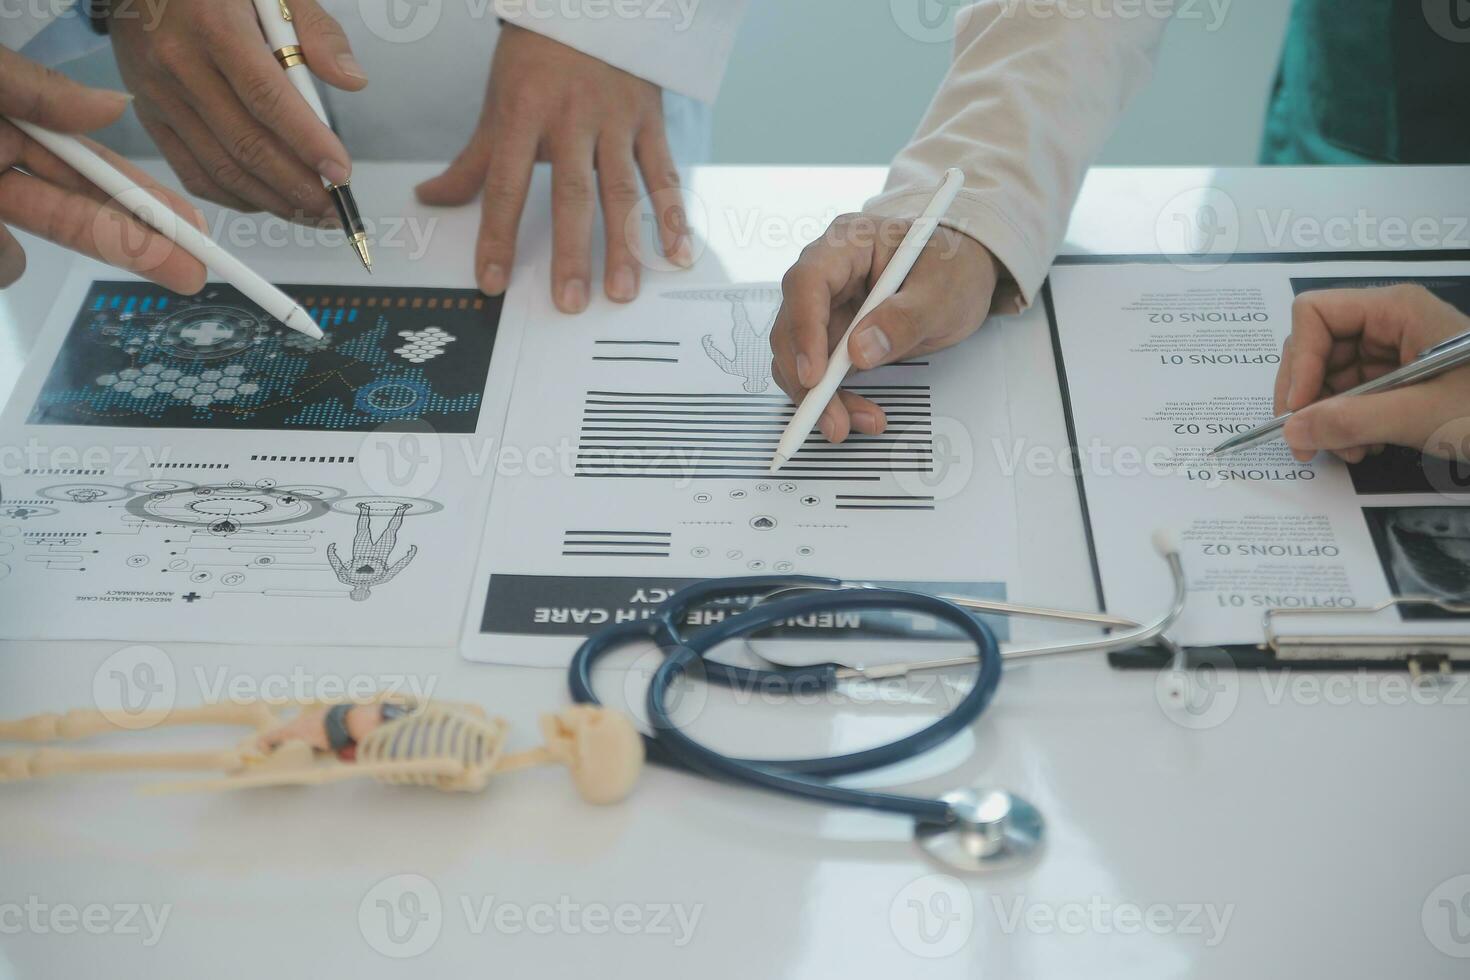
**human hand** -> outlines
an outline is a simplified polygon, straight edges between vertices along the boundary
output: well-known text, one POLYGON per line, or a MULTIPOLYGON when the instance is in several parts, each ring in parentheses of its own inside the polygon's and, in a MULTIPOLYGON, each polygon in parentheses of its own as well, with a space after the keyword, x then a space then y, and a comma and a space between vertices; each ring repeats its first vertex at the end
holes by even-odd
MULTIPOLYGON (((5 226, 10 225, 45 238, 64 247, 138 273, 179 293, 196 293, 205 283, 205 268, 193 257, 113 202, 92 183, 8 122, 0 119, 0 289, 14 283, 24 272, 26 259, 23 247, 5 226)), ((77 134, 105 127, 118 119, 130 101, 125 94, 86 87, 0 46, 0 113, 62 133, 77 134)), ((204 228, 203 216, 180 196, 167 190, 116 155, 88 141, 90 147, 185 218, 204 228)))
POLYGON ((641 207, 640 173, 653 205, 663 253, 677 266, 690 266, 692 252, 679 192, 679 177, 666 140, 659 87, 534 32, 508 25, 501 28, 479 125, 467 146, 442 174, 417 186, 418 199, 427 205, 464 205, 483 189, 482 214, 474 265, 477 285, 487 294, 500 294, 508 287, 520 220, 535 161, 552 163, 553 258, 551 272, 552 300, 563 313, 579 313, 588 306, 591 275, 590 246, 597 198, 604 214, 606 253, 603 288, 609 298, 623 303, 637 297, 640 261, 628 230, 631 215, 641 207))
MULTIPOLYGON (((339 140, 298 93, 268 47, 251 0, 170 0, 155 14, 145 14, 143 4, 115 4, 108 26, 122 79, 135 96, 137 115, 189 192, 240 211, 266 210, 289 220, 316 222, 334 213, 321 179, 340 184, 350 176, 350 158, 339 140)), ((291 15, 308 66, 317 77, 338 88, 355 91, 368 83, 339 25, 313 0, 290 0, 291 15)))
POLYGON ((1462 368, 1401 388, 1342 398, 1328 397, 1384 374, 1413 359, 1425 348, 1470 329, 1470 318, 1417 284, 1366 289, 1350 288, 1306 292, 1295 299, 1292 312, 1292 332, 1285 342, 1275 385, 1275 412, 1295 411, 1282 433, 1297 460, 1308 461, 1320 450, 1332 451, 1351 464, 1389 444, 1403 445, 1436 455, 1466 457, 1470 439, 1470 369, 1462 368), (1459 435, 1445 428, 1459 422, 1459 435))
MULTIPOLYGON (((783 299, 770 333, 773 379, 797 405, 826 372, 829 352, 839 341, 912 224, 911 220, 850 213, 834 220, 822 237, 808 245, 782 279, 783 299)), ((988 313, 998 277, 998 264, 988 250, 974 239, 946 227, 938 227, 900 289, 870 313, 852 334, 847 347, 855 370, 866 370, 952 346, 975 332, 988 313)), ((884 412, 875 402, 843 389, 825 408, 818 424, 826 439, 841 443, 853 430, 875 436, 887 427, 884 412)))

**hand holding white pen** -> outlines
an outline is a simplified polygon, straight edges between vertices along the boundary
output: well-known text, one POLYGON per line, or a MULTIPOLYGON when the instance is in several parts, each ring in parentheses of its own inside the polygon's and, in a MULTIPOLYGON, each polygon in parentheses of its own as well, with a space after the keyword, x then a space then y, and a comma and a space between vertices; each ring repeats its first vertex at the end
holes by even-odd
POLYGON ((132 213, 196 259, 218 278, 228 282, 267 313, 290 328, 315 339, 323 337, 320 328, 298 304, 217 244, 195 225, 181 219, 180 215, 76 138, 53 132, 29 122, 10 117, 8 121, 111 198, 112 202, 132 213))
MULTIPOLYGON (((126 94, 87 88, 0 46, 0 74, 6 81, 0 89, 0 289, 21 277, 27 261, 21 245, 5 227, 18 228, 46 238, 66 248, 135 272, 179 293, 194 293, 206 279, 202 263, 89 187, 74 167, 22 132, 21 125, 39 125, 67 133, 81 133, 110 125, 125 111, 129 101, 126 94), (18 122, 14 127, 4 119, 7 115, 18 122)), ((202 226, 203 218, 193 206, 110 152, 94 144, 86 148, 94 157, 104 158, 134 186, 171 208, 171 214, 182 215, 202 226)))
POLYGON ((924 213, 914 221, 863 214, 843 216, 805 250, 783 279, 783 301, 770 333, 773 378, 800 407, 787 429, 781 448, 786 459, 804 442, 815 422, 830 441, 841 442, 853 430, 871 435, 882 432, 887 422, 881 406, 853 391, 837 390, 850 367, 865 370, 957 344, 979 327, 989 309, 999 273, 994 257, 975 239, 936 224, 962 185, 960 172, 952 170, 924 213))

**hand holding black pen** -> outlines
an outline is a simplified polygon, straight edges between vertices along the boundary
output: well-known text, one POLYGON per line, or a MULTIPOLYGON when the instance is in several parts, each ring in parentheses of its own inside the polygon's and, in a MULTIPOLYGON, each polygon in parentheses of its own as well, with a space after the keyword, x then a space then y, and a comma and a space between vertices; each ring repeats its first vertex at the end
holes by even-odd
MULTIPOLYGON (((258 18, 270 49, 293 85, 323 124, 330 128, 327 112, 316 88, 293 24, 292 14, 285 0, 254 0, 258 18)), ((367 243, 367 235, 350 187, 350 177, 334 180, 323 174, 323 183, 335 206, 345 235, 366 270, 371 271, 372 262, 367 243)))
MULTIPOLYGON (((305 66, 284 70, 263 35, 269 29, 253 3, 242 0, 171 0, 163 5, 93 3, 98 26, 109 34, 122 78, 133 96, 135 113, 187 190, 199 197, 242 212, 268 211, 288 220, 313 223, 334 214, 334 202, 324 187, 349 180, 353 163, 345 147, 292 77, 309 69, 315 80, 349 92, 359 90, 368 82, 340 25, 314 0, 290 0, 291 22, 305 66)), ((280 2, 271 2, 271 23, 284 20, 280 2)))

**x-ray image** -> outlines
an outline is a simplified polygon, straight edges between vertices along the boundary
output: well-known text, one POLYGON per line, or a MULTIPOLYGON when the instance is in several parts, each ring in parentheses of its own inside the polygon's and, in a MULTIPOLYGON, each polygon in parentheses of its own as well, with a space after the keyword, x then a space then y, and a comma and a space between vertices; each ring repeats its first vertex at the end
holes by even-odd
MULTIPOLYGON (((1470 601, 1470 508, 1446 506, 1365 508, 1364 511, 1383 569, 1396 596, 1421 595, 1445 600, 1470 601)), ((1427 607, 1405 609, 1402 614, 1409 619, 1459 618, 1452 614, 1427 607)))

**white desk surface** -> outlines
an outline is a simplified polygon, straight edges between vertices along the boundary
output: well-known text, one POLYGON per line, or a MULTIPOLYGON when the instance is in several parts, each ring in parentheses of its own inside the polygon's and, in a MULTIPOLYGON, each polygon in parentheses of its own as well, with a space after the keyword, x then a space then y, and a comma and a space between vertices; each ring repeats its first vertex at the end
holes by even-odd
MULTIPOLYGON (((1023 793, 1045 811, 1050 835, 1043 861, 1023 875, 948 881, 911 846, 905 821, 843 813, 651 769, 628 804, 601 810, 578 803, 561 772, 529 771, 468 797, 366 785, 215 796, 142 797, 135 778, 61 779, 0 790, 0 977, 376 977, 411 973, 436 976, 843 977, 1463 977, 1470 966, 1470 781, 1463 778, 1468 690, 1444 690, 1429 703, 1406 703, 1403 684, 1284 689, 1249 676, 1226 678, 1203 729, 1188 728, 1158 706, 1153 675, 1115 672, 1092 658, 1008 669, 996 703, 969 738, 891 775, 888 783, 930 793, 981 780, 1023 793), (441 904, 390 934, 382 900, 403 911, 403 891, 422 884, 427 879, 441 904), (140 907, 169 917, 154 944, 140 907)), ((1109 170, 1090 175, 1068 246, 1081 251, 1156 251, 1158 218, 1175 195, 1218 186, 1237 206, 1242 250, 1267 250, 1282 219, 1436 218, 1454 248, 1458 217, 1470 213, 1470 175, 1465 169, 1335 170, 1109 170)), ((221 677, 293 684, 292 678, 410 677, 445 697, 483 702, 531 739, 537 713, 565 701, 561 671, 467 665, 451 650, 254 649, 169 645, 183 704, 221 677)), ((708 210, 709 262, 745 278, 775 278, 833 213, 854 209, 882 180, 877 168, 704 168, 690 182, 708 210)), ((1028 479, 1018 494, 1030 561, 1022 597, 1061 604, 1088 602, 1090 585, 1071 478, 1028 479)), ((97 669, 122 643, 0 644, 0 718, 87 705, 97 669)), ((701 718, 706 736, 751 753, 809 751, 862 738, 864 708, 745 706, 701 718)), ((64 255, 33 242, 26 280, 0 297, 0 393, 9 392, 69 261, 64 255)), ((1034 313, 1005 323, 1014 378, 1037 377, 1011 409, 1017 435, 1060 431, 1044 317, 1034 313)), ((440 213, 426 258, 410 264, 406 249, 379 249, 378 280, 467 284, 475 208, 440 213)), ((432 165, 362 164, 354 180, 366 209, 426 220, 408 190, 432 165)), ((239 248, 265 272, 300 279, 345 268, 339 251, 239 248)), ((523 256, 548 254, 543 182, 523 233, 523 256)), ((156 731, 140 737, 147 747, 181 744, 156 731)))

